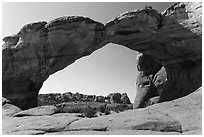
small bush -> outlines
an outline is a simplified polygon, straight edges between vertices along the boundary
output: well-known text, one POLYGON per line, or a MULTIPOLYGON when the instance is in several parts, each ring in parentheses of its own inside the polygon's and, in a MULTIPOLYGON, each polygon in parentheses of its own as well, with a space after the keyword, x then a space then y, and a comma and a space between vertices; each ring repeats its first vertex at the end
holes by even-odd
POLYGON ((99 105, 98 110, 99 112, 104 113, 105 113, 105 112, 107 108, 106 109, 106 104, 102 104, 104 105, 99 105))
POLYGON ((96 109, 93 108, 89 106, 87 108, 83 109, 82 113, 83 113, 85 117, 91 118, 96 116, 96 109))
POLYGON ((106 109, 105 110, 104 112, 106 116, 107 115, 111 114, 110 110, 106 109))
POLYGON ((104 105, 100 105, 98 109, 99 112, 104 113, 106 114, 104 115, 106 115, 110 114, 110 110, 107 108, 107 104, 102 104, 104 105))

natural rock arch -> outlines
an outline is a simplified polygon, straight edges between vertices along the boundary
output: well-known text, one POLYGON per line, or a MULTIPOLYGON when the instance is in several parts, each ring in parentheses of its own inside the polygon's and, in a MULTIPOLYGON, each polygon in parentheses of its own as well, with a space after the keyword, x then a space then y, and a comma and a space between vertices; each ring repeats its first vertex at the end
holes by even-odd
POLYGON ((202 26, 202 3, 176 3, 160 14, 156 10, 149 8, 126 13, 109 22, 105 25, 87 18, 81 17, 63 17, 55 19, 48 23, 46 22, 41 22, 25 25, 16 35, 5 37, 2 52, 2 73, 3 79, 2 86, 3 96, 15 104, 23 109, 37 106, 37 95, 44 81, 52 74, 64 68, 72 63, 77 59, 90 54, 94 51, 104 46, 108 43, 115 43, 143 53, 159 61, 165 68, 167 72, 167 85, 160 98, 160 102, 171 100, 189 94, 202 85, 201 79, 202 79, 202 26))

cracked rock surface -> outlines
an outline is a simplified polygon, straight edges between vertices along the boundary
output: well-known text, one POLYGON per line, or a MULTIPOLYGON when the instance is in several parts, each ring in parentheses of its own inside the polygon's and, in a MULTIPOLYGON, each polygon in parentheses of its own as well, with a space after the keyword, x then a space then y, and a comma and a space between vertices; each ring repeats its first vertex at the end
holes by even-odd
MULTIPOLYGON (((41 134, 50 135, 54 134, 58 135, 73 134, 96 134, 109 135, 125 134, 129 135, 134 134, 156 134, 167 135, 194 134, 201 134, 202 128, 202 120, 201 122, 202 113, 201 109, 202 105, 202 88, 199 89, 187 96, 182 98, 167 102, 163 103, 159 103, 148 107, 139 109, 131 110, 119 113, 113 113, 109 115, 91 118, 84 118, 78 117, 78 114, 74 113, 61 113, 49 115, 39 116, 32 116, 14 117, 10 115, 4 113, 9 108, 4 109, 5 104, 3 107, 3 134, 34 134, 32 135, 41 134)), ((37 111, 39 109, 34 109, 37 111)), ((50 109, 49 107, 46 108, 50 109)))

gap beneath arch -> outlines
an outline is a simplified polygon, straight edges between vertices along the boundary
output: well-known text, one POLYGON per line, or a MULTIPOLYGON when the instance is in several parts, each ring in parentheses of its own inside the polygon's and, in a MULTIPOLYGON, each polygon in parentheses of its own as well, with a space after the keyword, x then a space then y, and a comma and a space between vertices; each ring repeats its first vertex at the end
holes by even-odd
POLYGON ((110 93, 115 92, 124 93, 125 91, 133 104, 136 93, 136 88, 135 83, 138 72, 136 68, 136 60, 137 52, 120 45, 110 43, 102 48, 95 51, 90 55, 84 57, 77 60, 72 64, 68 66, 64 69, 55 73, 48 78, 44 83, 41 89, 40 88, 39 94, 52 93, 58 93, 71 92, 75 93, 78 92, 83 94, 92 95, 101 95, 106 96, 110 93))

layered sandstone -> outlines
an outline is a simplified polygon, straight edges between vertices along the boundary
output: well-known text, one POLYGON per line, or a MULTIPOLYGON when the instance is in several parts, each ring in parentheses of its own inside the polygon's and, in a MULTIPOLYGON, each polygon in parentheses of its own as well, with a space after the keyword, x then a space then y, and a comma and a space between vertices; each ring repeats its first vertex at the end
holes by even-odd
POLYGON ((176 3, 162 13, 159 13, 155 10, 149 7, 144 9, 126 13, 109 22, 105 26, 101 23, 92 20, 88 18, 71 16, 58 18, 48 23, 46 22, 39 22, 26 25, 20 30, 18 34, 4 38, 4 42, 2 52, 2 71, 3 97, 8 98, 12 103, 24 109, 37 106, 37 95, 44 81, 52 74, 64 68, 72 63, 77 59, 90 54, 96 50, 110 42, 122 45, 129 48, 140 52, 153 58, 162 64, 166 70, 167 74, 167 83, 160 97, 160 102, 167 101, 187 95, 202 85, 201 79, 202 67, 201 63, 202 57, 202 3, 185 3, 176 3))
POLYGON ((106 36, 109 41, 110 42, 122 45, 134 50, 138 51, 153 58, 158 61, 163 65, 166 70, 167 74, 167 80, 165 88, 161 94, 159 102, 171 100, 184 96, 192 92, 196 89, 202 85, 202 67, 201 63, 202 57, 202 24, 201 20, 202 16, 202 3, 185 3, 176 3, 170 7, 165 11, 161 14, 149 7, 145 9, 126 13, 118 17, 106 25, 106 36))
POLYGON ((83 56, 88 55, 93 51, 98 48, 103 39, 102 37, 104 26, 103 24, 94 21, 88 18, 80 17, 63 17, 54 20, 48 23, 46 22, 39 22, 25 25, 16 35, 7 37, 3 39, 5 43, 3 45, 2 55, 3 81, 3 96, 9 99, 16 105, 23 109, 37 106, 37 96, 40 89, 44 81, 52 74, 64 68, 72 63, 77 59, 83 56))
POLYGON ((154 103, 158 102, 158 100, 164 89, 165 83, 166 83, 166 79, 167 77, 165 68, 156 60, 150 56, 139 53, 137 59, 137 68, 139 73, 137 77, 136 84, 136 89, 137 91, 136 96, 134 101, 134 105, 133 105, 135 109, 140 108, 147 106, 147 104, 153 104, 153 102, 149 99, 156 97, 154 96, 158 96, 158 98, 156 102, 154 100, 154 103))

